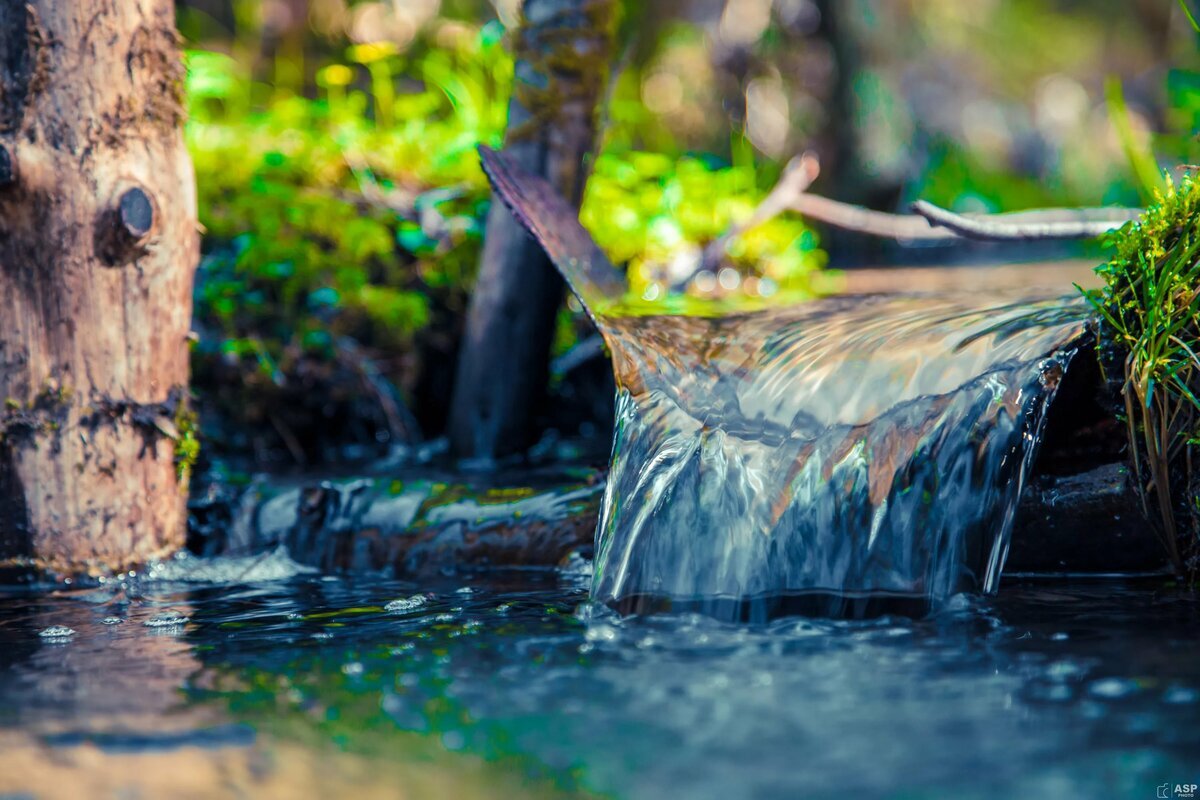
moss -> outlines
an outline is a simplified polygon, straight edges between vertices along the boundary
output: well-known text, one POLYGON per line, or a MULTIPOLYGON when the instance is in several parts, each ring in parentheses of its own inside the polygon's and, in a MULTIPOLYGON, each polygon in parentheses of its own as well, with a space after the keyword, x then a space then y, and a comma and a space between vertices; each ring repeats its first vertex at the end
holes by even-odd
POLYGON ((186 485, 197 460, 200 450, 198 418, 186 400, 181 400, 177 405, 174 421, 177 432, 174 449, 174 459, 178 478, 181 484, 186 485))
POLYGON ((558 13, 544 20, 533 22, 522 16, 515 49, 517 59, 527 65, 534 81, 517 79, 513 88, 515 99, 529 113, 529 118, 509 132, 510 142, 542 135, 551 130, 566 104, 580 101, 590 108, 595 107, 609 74, 618 23, 618 3, 614 0, 590 0, 580 8, 558 13))
POLYGON ((1105 288, 1088 296, 1099 314, 1100 360, 1108 378, 1119 385, 1135 473, 1147 515, 1155 523, 1176 572, 1196 574, 1200 568, 1200 507, 1196 500, 1199 483, 1193 467, 1200 440, 1200 274, 1200 181, 1188 174, 1177 186, 1170 181, 1141 219, 1127 225, 1111 237, 1112 258, 1097 270, 1107 282, 1105 288))

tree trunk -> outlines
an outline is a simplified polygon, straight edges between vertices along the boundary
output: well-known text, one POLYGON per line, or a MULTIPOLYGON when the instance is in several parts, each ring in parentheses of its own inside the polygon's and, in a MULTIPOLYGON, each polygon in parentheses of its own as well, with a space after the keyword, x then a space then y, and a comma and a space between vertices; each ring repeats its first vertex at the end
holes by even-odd
MULTIPOLYGON (((488 459, 521 451, 532 443, 532 415, 545 391, 550 351, 556 316, 563 297, 563 282, 538 246, 516 222, 501 202, 492 203, 479 274, 471 299, 449 418, 449 433, 453 450, 457 456, 488 459)), ((528 172, 547 178, 561 194, 579 205, 585 180, 583 160, 595 142, 596 108, 604 90, 614 39, 617 0, 525 0, 523 22, 518 35, 516 77, 505 150, 528 172)))
POLYGON ((0 0, 0 299, 0 506, 0 561, 69 572, 124 569, 180 546, 184 537, 186 470, 190 423, 186 404, 191 288, 199 250, 194 179, 180 128, 183 117, 183 75, 172 3, 167 0, 0 0))

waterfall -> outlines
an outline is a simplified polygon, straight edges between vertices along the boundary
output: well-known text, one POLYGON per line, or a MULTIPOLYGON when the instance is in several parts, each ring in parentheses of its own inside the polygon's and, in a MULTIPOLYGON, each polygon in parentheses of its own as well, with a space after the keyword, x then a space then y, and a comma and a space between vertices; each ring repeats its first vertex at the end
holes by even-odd
POLYGON ((593 599, 630 611, 685 608, 729 618, 762 618, 785 611, 856 616, 893 610, 920 614, 960 592, 996 590, 1020 493, 1036 453, 1046 413, 1085 326, 1088 309, 1082 299, 1024 292, 901 294, 833 297, 792 307, 712 316, 665 315, 621 304, 623 282, 567 208, 541 180, 517 173, 502 155, 484 152, 484 165, 499 194, 542 244, 590 313, 612 351, 618 394, 610 474, 598 524, 593 599))

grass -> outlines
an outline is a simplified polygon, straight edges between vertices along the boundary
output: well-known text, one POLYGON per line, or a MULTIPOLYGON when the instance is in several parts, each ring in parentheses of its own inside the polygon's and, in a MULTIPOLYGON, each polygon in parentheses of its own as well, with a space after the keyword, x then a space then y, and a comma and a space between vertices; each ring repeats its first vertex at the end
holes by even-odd
POLYGON ((1107 286, 1088 296, 1100 318, 1101 359, 1110 377, 1121 381, 1121 393, 1135 475, 1147 518, 1154 520, 1176 573, 1195 576, 1200 566, 1200 495, 1194 453, 1200 445, 1200 197, 1200 181, 1188 174, 1176 185, 1169 179, 1141 220, 1127 225, 1112 236, 1113 256, 1099 270, 1107 286))

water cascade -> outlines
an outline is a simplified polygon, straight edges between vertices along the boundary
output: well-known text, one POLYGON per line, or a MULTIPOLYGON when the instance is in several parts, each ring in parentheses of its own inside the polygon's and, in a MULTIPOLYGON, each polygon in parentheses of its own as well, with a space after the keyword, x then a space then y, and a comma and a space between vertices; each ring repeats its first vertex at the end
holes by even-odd
POLYGON ((621 303, 625 284, 560 199, 539 179, 520 174, 500 154, 484 153, 484 165, 498 193, 539 240, 591 315, 612 351, 618 392, 611 470, 598 524, 593 598, 629 611, 684 607, 727 618, 762 618, 783 611, 856 616, 894 610, 918 614, 961 591, 994 591, 1001 571, 1021 489, 1037 450, 1045 415, 1084 328, 1088 309, 1082 300, 1022 292, 903 294, 832 297, 793 307, 705 316, 654 313, 621 303))

